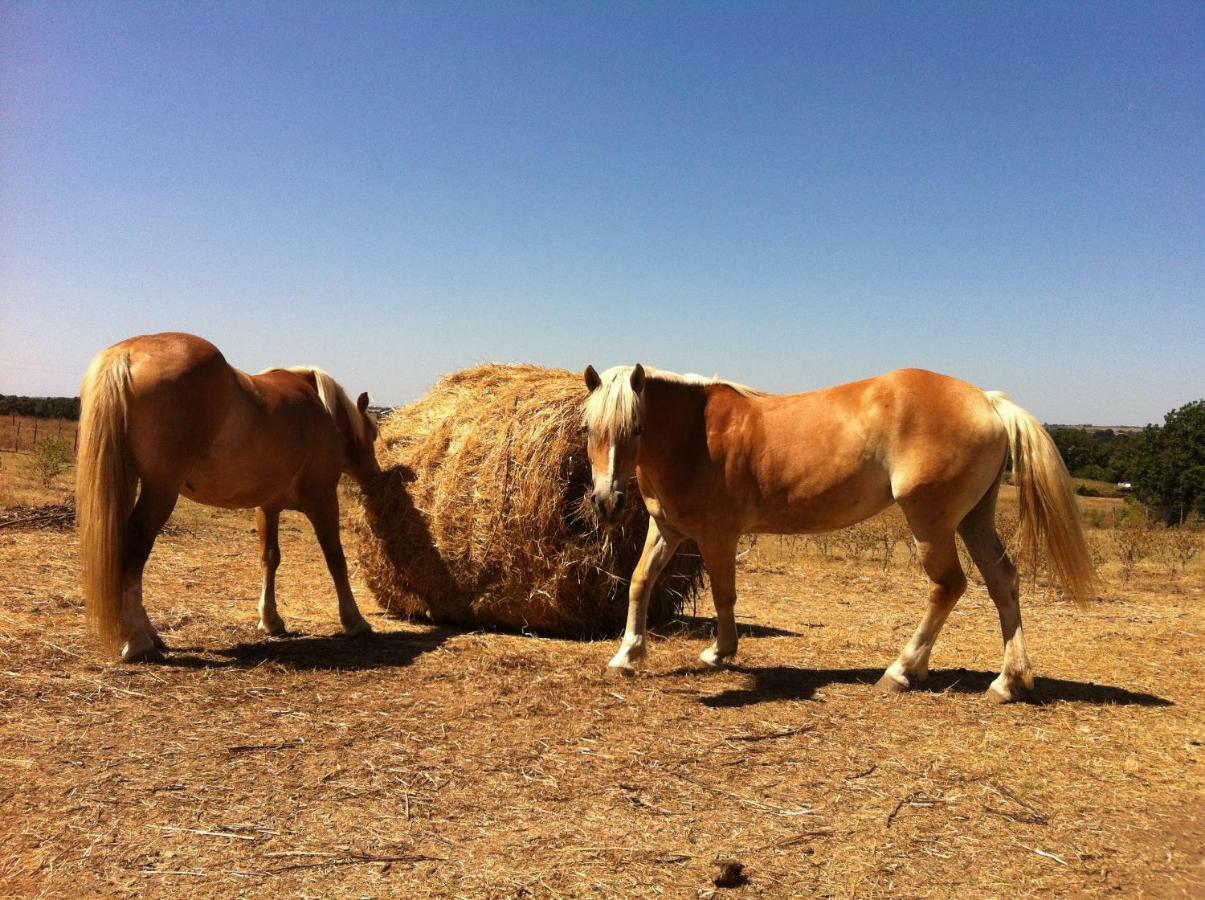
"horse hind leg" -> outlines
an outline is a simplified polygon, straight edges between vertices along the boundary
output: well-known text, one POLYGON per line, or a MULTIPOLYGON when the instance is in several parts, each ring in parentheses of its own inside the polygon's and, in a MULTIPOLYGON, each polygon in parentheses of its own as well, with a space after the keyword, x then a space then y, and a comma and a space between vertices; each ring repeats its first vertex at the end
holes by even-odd
POLYGON ((957 601, 965 591, 967 581, 959 560, 953 531, 920 531, 913 525, 922 565, 931 582, 928 606, 925 614, 916 631, 878 682, 879 688, 891 692, 905 691, 927 679, 930 654, 940 631, 957 601))
POLYGON ((738 651, 738 634, 735 621, 736 588, 735 583, 735 562, 737 541, 733 538, 714 541, 701 544, 702 555, 708 572, 716 615, 716 640, 701 653, 699 658, 702 663, 713 668, 723 667, 738 651))
POLYGON ((998 610, 1004 645, 1004 658, 1001 672, 988 689, 986 695, 989 702, 1004 703, 1019 699, 1032 690, 1034 682, 1023 633, 1019 601, 1019 576, 997 533, 994 520, 994 494, 989 504, 976 507, 960 525, 959 530, 998 610))
POLYGON ((159 532, 170 517, 178 498, 175 489, 152 486, 144 482, 126 529, 125 551, 122 567, 122 597, 124 628, 127 638, 121 649, 121 658, 126 662, 162 660, 166 645, 151 623, 143 603, 143 575, 146 563, 159 532))

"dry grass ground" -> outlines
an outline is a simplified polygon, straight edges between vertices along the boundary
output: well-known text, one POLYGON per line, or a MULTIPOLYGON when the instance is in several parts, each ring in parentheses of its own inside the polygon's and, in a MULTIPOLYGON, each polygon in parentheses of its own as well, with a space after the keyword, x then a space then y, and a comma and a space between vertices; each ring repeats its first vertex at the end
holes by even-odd
MULTIPOLYGON (((363 590, 360 602, 379 633, 369 641, 339 637, 333 590, 304 521, 285 516, 278 591, 291 638, 263 639, 254 629, 259 574, 251 516, 182 506, 147 570, 148 609, 174 650, 167 665, 135 667, 102 663, 83 631, 74 531, 0 529, 0 895, 165 894, 532 896, 588 895, 953 896, 1202 894, 1205 580, 1199 559, 1181 574, 1144 562, 1123 586, 1113 562, 1105 566, 1109 598, 1087 611, 1027 590, 1026 626, 1039 678, 1036 703, 993 708, 980 699, 1002 656, 995 612, 982 587, 973 583, 938 644, 927 690, 883 697, 872 686, 922 613, 924 582, 902 552, 886 571, 877 561, 821 557, 813 544, 762 540, 746 558, 739 580, 744 640, 736 669, 704 672, 694 661, 710 628, 706 609, 655 644, 646 674, 618 683, 602 676, 612 645, 404 625, 383 617, 363 590), (739 859, 749 881, 730 890, 711 884, 716 856, 739 859)), ((7 459, 0 475, 10 498, 32 496, 7 459)))

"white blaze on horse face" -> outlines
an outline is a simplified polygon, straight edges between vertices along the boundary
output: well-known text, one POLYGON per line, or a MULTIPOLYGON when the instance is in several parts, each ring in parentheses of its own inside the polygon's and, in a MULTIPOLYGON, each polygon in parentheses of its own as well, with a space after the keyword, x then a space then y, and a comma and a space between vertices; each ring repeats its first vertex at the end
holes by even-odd
POLYGON ((592 502, 599 515, 605 522, 612 523, 618 520, 626 499, 627 485, 634 474, 635 464, 635 437, 617 440, 612 437, 597 438, 592 435, 589 442, 589 454, 591 462, 593 479, 592 502))
POLYGON ((607 467, 601 479, 596 478, 595 491, 601 502, 609 499, 609 494, 613 494, 617 488, 615 477, 615 468, 616 446, 613 441, 609 446, 607 467))
POLYGON ((615 481, 614 477, 616 448, 613 442, 604 438, 591 435, 589 441, 589 454, 591 462, 593 481, 591 500, 598 512, 606 518, 615 504, 615 481))

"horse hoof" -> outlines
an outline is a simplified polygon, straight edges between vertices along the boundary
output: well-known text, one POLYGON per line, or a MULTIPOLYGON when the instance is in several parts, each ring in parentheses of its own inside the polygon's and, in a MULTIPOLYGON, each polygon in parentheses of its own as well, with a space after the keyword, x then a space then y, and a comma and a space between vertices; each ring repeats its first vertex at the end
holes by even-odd
POLYGON ((635 667, 629 664, 609 664, 606 669, 605 674, 607 679, 612 680, 620 680, 634 677, 636 673, 635 667))
POLYGON ((170 649, 168 645, 158 633, 154 633, 152 638, 155 648, 160 651, 167 651, 170 649))
POLYGON ((269 624, 261 622, 257 625, 258 630, 265 633, 267 636, 280 638, 288 636, 289 633, 282 620, 278 622, 269 624))
POLYGON ((121 653, 122 662, 130 664, 158 664, 166 661, 166 657, 160 648, 152 644, 148 647, 138 650, 134 650, 127 644, 121 653))
POLYGON ((983 696, 990 705, 1000 705, 1028 700, 1030 692, 1023 683, 1004 689, 995 684, 990 685, 983 696))
POLYGON ((991 705, 1001 705, 1013 702, 1016 698, 1006 693, 994 685, 987 689, 984 695, 984 699, 991 705))
POLYGON ((879 690, 885 693, 892 694, 902 693, 909 690, 909 685, 901 682, 888 674, 884 674, 879 680, 876 685, 879 690))
POLYGON ((358 623, 344 627, 345 636, 350 637, 369 637, 373 635, 374 631, 367 621, 362 620, 358 623))

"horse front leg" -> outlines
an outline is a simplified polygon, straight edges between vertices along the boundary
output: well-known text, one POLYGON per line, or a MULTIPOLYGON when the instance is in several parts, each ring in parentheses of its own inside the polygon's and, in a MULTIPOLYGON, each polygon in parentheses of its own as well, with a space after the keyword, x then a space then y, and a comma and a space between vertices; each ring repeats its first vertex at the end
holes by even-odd
POLYGON ((736 654, 738 647, 738 637, 735 620, 736 589, 735 582, 736 540, 725 540, 707 546, 703 551, 703 556, 710 580, 717 621, 716 639, 700 656, 700 661, 712 668, 721 667, 736 654))
POLYGON ((634 675, 635 664, 644 658, 647 652, 646 641, 647 610, 649 599, 657 578, 684 538, 667 526, 650 517, 643 552, 632 575, 629 590, 629 603, 625 634, 620 647, 608 665, 608 672, 625 675, 634 675))
POLYGON ((316 502, 308 504, 303 510, 313 527, 322 550, 337 593, 340 620, 345 633, 351 636, 371 634, 373 630, 358 608, 349 581, 347 566, 339 532, 339 511, 337 493, 332 489, 329 494, 316 502))
POLYGON ((273 636, 282 636, 287 634, 287 629, 277 610, 275 591, 275 575, 281 559, 278 539, 280 510, 261 507, 256 509, 256 521, 259 538, 262 573, 262 582, 261 595, 258 606, 259 618, 258 629, 273 636))

